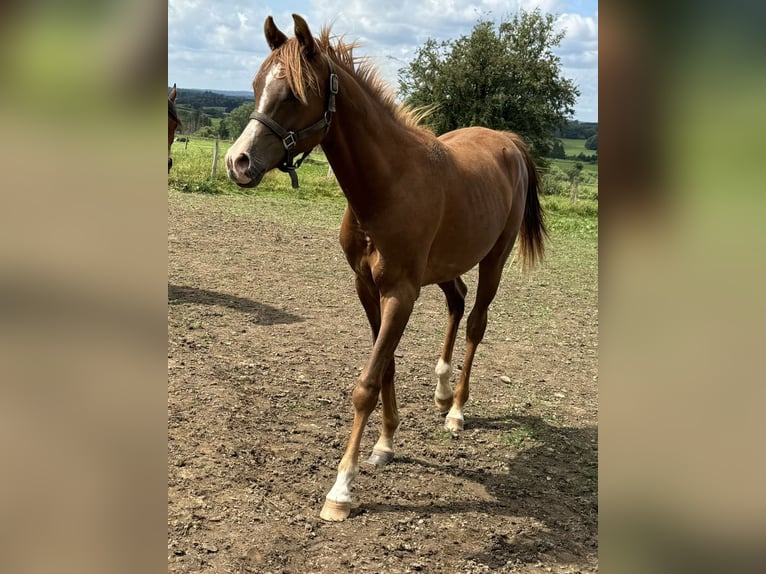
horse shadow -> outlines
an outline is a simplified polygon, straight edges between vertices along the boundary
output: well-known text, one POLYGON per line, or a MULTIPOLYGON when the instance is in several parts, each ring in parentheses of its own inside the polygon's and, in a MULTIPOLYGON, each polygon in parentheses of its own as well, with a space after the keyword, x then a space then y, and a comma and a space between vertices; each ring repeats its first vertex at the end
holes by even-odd
POLYGON ((303 318, 251 299, 232 295, 197 287, 175 285, 168 283, 168 305, 195 304, 224 307, 252 315, 255 323, 264 325, 287 324, 303 321, 303 318))
POLYGON ((467 429, 477 428, 496 431, 498 438, 513 436, 513 432, 523 428, 534 446, 509 451, 509 455, 518 450, 503 469, 493 470, 461 468, 449 462, 434 462, 411 456, 396 456, 394 464, 414 467, 411 473, 422 473, 424 468, 433 473, 448 473, 459 479, 471 481, 483 486, 493 500, 470 500, 440 504, 366 504, 366 512, 415 512, 425 514, 481 513, 508 517, 508 528, 488 536, 488 546, 481 551, 465 556, 494 570, 506 567, 508 563, 537 563, 542 555, 561 564, 584 563, 587 558, 594 560, 597 553, 598 507, 597 466, 597 427, 554 427, 537 416, 510 415, 505 417, 472 417, 467 422, 467 429), (514 518, 531 517, 544 526, 536 528, 517 526, 514 518))

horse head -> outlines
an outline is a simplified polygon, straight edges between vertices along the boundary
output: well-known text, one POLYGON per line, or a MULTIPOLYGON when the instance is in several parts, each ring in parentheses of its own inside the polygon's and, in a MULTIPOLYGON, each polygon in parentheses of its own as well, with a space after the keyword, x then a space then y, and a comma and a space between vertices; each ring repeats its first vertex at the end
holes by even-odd
POLYGON ((271 51, 256 74, 253 84, 255 103, 254 111, 242 133, 230 148, 225 159, 229 177, 241 187, 256 187, 267 172, 277 167, 293 176, 293 186, 297 188, 293 162, 295 154, 306 153, 321 143, 329 127, 335 106, 334 99, 337 89, 337 80, 330 61, 323 53, 305 21, 294 13, 295 37, 289 38, 278 29, 271 15, 266 19, 264 27, 265 38, 271 51))

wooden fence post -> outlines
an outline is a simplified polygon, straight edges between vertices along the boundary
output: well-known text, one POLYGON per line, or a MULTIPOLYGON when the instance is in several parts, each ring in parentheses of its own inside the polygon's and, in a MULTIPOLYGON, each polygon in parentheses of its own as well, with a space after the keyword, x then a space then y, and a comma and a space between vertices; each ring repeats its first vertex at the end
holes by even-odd
POLYGON ((216 176, 217 163, 218 159, 219 147, 219 141, 217 137, 214 142, 214 152, 212 168, 211 176, 211 180, 215 180, 216 176))

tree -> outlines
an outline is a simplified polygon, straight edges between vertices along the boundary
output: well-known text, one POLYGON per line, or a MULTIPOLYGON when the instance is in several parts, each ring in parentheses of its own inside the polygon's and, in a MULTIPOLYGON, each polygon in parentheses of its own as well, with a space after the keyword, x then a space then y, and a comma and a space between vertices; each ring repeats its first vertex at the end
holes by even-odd
POLYGON ((200 137, 209 138, 213 138, 217 136, 216 129, 212 126, 203 126, 194 133, 195 136, 200 137))
POLYGON ((221 120, 218 124, 218 131, 217 136, 221 139, 225 139, 229 137, 228 127, 225 121, 221 120))
POLYGON ((571 80, 562 77, 560 60, 551 50, 563 40, 564 32, 555 33, 553 16, 536 10, 532 12, 521 12, 509 20, 503 20, 497 26, 489 20, 478 21, 470 35, 439 43, 430 39, 419 49, 411 63, 399 71, 399 87, 408 104, 415 108, 430 108, 432 112, 426 120, 437 134, 471 125, 481 125, 496 129, 507 129, 517 132, 531 144, 534 153, 538 158, 551 148, 554 131, 573 113, 573 107, 579 92, 571 80))
POLYGON ((570 139, 587 139, 598 132, 598 126, 597 122, 580 122, 576 119, 571 121, 566 121, 559 129, 555 130, 555 136, 570 139))
POLYGON ((587 139, 584 145, 585 148, 591 150, 598 150, 598 134, 596 133, 587 139))
POLYGON ((187 134, 193 134, 201 128, 205 126, 211 126, 211 119, 205 114, 196 109, 190 109, 179 107, 177 111, 182 124, 182 133, 187 134))
POLYGON ((551 150, 548 156, 555 159, 565 159, 566 157, 564 146, 562 141, 558 139, 554 139, 553 141, 551 150))
POLYGON ((246 102, 232 110, 222 123, 226 123, 225 128, 229 136, 233 138, 239 137, 247 124, 250 116, 254 110, 254 102, 246 102))

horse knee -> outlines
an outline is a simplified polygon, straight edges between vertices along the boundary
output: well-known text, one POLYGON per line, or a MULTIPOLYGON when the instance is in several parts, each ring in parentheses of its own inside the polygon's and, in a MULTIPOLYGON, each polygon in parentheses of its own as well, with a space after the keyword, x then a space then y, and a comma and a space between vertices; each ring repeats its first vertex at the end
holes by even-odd
POLYGON ((377 403, 378 398, 381 388, 381 383, 367 376, 360 376, 355 385, 352 395, 352 403, 356 411, 371 412, 377 403))

